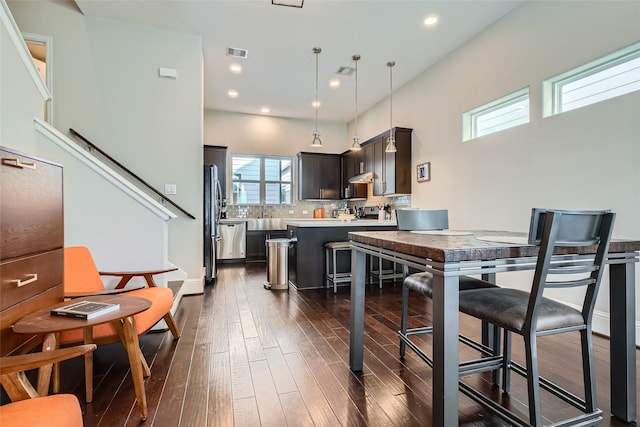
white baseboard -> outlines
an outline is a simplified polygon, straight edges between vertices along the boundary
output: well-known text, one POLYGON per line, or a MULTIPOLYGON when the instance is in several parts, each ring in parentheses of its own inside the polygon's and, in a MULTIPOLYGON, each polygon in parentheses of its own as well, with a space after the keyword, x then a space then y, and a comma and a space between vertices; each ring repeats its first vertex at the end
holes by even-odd
POLYGON ((204 291, 204 285, 205 281, 204 278, 204 274, 200 278, 196 279, 189 279, 185 280, 180 290, 181 296, 186 295, 202 294, 204 291))
MULTIPOLYGON (((595 311, 593 319, 593 331, 600 334, 610 337, 610 317, 608 313, 599 311, 595 311)), ((636 346, 640 346, 640 322, 636 321, 635 324, 635 340, 636 346)))

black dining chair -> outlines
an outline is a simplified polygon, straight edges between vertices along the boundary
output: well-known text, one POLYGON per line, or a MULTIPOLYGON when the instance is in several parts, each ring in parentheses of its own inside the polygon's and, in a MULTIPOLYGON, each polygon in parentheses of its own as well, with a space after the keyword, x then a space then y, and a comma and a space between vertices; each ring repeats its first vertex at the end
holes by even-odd
MULTIPOLYGON (((597 408, 592 341, 592 321, 596 297, 602 277, 613 226, 615 214, 608 211, 533 211, 542 230, 537 260, 532 286, 530 292, 504 287, 470 290, 460 293, 459 308, 461 312, 498 326, 504 329, 503 350, 498 362, 502 371, 502 389, 509 394, 511 370, 526 377, 528 386, 529 424, 536 426, 542 425, 540 397, 540 386, 585 413, 571 420, 571 425, 593 425, 601 419, 602 411, 597 408), (539 377, 537 338, 542 336, 565 333, 579 330, 581 341, 581 352, 584 389, 584 398, 580 398, 547 379, 539 377), (582 306, 578 309, 543 296, 545 290, 551 288, 577 288, 586 288, 582 306), (526 368, 511 360, 511 333, 523 336, 525 345, 526 368)), ((491 406, 492 402, 487 400, 483 402, 491 406)), ((466 365, 472 366, 473 360, 466 365)))
MULTIPOLYGON (((423 326, 415 328, 407 328, 410 291, 432 298, 433 290, 433 275, 429 272, 421 272, 409 274, 405 265, 405 277, 403 283, 401 322, 398 334, 400 341, 399 353, 404 358, 407 345, 424 361, 431 366, 433 360, 414 342, 409 337, 415 335, 430 334, 434 331, 432 326, 423 326)), ((397 214, 398 230, 409 231, 435 231, 448 229, 448 210, 398 209, 397 214)), ((467 276, 460 276, 459 281, 459 287, 461 291, 470 289, 494 287, 494 285, 486 281, 467 276)))

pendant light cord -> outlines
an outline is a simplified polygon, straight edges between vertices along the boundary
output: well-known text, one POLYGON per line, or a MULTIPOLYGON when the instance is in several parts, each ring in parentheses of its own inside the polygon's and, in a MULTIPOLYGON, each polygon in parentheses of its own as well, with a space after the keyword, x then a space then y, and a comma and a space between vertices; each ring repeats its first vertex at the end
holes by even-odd
POLYGON ((318 127, 318 111, 319 107, 318 92, 318 56, 320 52, 320 48, 314 48, 314 52, 316 57, 315 72, 315 129, 317 133, 318 127))
POLYGON ((352 59, 355 61, 355 120, 354 137, 357 137, 358 123, 358 60, 360 59, 360 55, 354 55, 352 59))
POLYGON ((392 83, 392 70, 395 63, 394 61, 391 61, 386 64, 389 66, 390 74, 390 128, 389 133, 390 131, 389 137, 391 138, 392 136, 393 114, 393 105, 392 98, 393 94, 392 83))

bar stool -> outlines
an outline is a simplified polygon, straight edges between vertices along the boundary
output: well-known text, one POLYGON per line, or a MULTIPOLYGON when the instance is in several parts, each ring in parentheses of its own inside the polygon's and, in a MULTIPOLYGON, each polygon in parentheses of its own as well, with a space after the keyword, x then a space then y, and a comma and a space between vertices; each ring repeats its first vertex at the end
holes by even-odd
POLYGON ((325 244, 325 275, 326 285, 328 288, 333 281, 334 293, 337 293, 337 283, 351 282, 351 271, 341 272, 337 272, 337 256, 339 252, 347 251, 350 253, 351 250, 349 241, 341 241, 337 242, 329 242, 325 244))

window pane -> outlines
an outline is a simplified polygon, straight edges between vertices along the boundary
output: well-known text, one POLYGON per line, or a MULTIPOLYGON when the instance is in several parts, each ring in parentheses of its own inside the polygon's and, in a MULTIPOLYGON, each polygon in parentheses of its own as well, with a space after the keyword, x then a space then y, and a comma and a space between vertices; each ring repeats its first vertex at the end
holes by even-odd
POLYGON ((232 155, 232 177, 231 181, 233 198, 239 204, 276 204, 293 204, 292 190, 293 185, 293 167, 294 163, 292 157, 278 157, 255 155, 232 155))
POLYGON ((529 88, 525 88, 505 96, 474 109, 467 112, 463 113, 463 141, 467 141, 471 139, 503 130, 529 122, 529 88))
POLYGON ((253 180, 260 181, 260 158, 254 157, 238 157, 234 156, 232 159, 232 166, 233 180, 253 180))
POLYGON ((529 122, 529 99, 528 98, 513 102, 482 114, 476 116, 476 137, 489 134, 525 123, 529 122))
POLYGON ((266 183, 266 204, 291 204, 291 184, 286 184, 266 183))
POLYGON ((560 111, 567 111, 578 108, 628 93, 638 90, 640 90, 640 57, 633 60, 601 71, 572 82, 561 85, 561 94, 560 111))
POLYGON ((572 110, 636 91, 640 90, 640 43, 636 43, 620 50, 551 78, 543 82, 544 94, 544 117, 572 110))
POLYGON ((240 184, 237 188, 238 188, 238 204, 261 204, 260 195, 260 183, 249 183, 245 182, 240 184))

